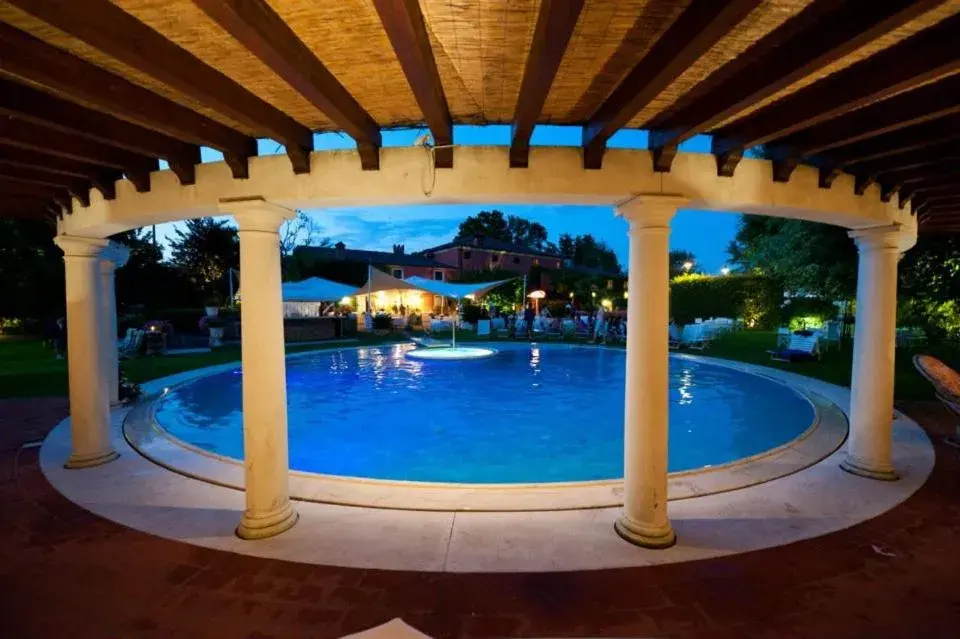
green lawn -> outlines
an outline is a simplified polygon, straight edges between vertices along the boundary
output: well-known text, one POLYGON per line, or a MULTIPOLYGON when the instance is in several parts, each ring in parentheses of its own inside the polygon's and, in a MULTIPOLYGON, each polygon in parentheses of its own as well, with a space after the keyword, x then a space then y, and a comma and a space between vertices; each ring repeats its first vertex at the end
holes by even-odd
MULTIPOLYGON (((67 393, 66 361, 55 358, 38 340, 0 339, 0 397, 61 396, 67 393)), ((772 362, 765 351, 774 347, 776 339, 772 332, 742 331, 728 336, 715 342, 704 355, 776 367, 844 386, 849 385, 852 346, 827 351, 820 362, 798 363, 772 362)), ((197 368, 240 360, 240 349, 236 346, 227 346, 210 353, 142 358, 125 361, 123 366, 131 381, 142 382, 197 368)), ((898 350, 896 370, 896 395, 899 400, 928 399, 933 397, 930 385, 914 371, 911 361, 912 352, 898 350)), ((960 368, 960 349, 953 347, 938 347, 923 350, 939 357, 955 368, 960 368)), ((322 348, 335 348, 343 344, 287 346, 287 353, 322 348)), ((376 344, 394 341, 388 338, 363 338, 357 342, 361 344, 376 344)), ((462 335, 463 341, 474 341, 470 336, 462 335)))

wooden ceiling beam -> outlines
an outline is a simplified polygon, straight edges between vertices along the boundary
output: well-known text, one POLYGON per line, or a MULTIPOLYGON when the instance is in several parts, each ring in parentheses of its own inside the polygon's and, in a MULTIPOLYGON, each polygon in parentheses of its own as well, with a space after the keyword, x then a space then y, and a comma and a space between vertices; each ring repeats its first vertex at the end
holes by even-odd
POLYGON ((75 190, 63 187, 27 181, 0 173, 0 198, 8 194, 51 199, 55 198, 60 199, 74 197, 80 201, 82 206, 89 207, 90 203, 89 194, 89 187, 75 190))
POLYGON ((108 170, 108 167, 43 153, 29 149, 0 144, 0 164, 40 169, 48 172, 83 178, 90 179, 108 170))
POLYGON ((878 2, 874 0, 850 0, 841 3, 834 0, 816 0, 705 79, 645 125, 651 129, 650 142, 656 170, 668 170, 679 144, 697 134, 705 132, 722 122, 849 54, 869 42, 941 4, 944 0, 878 2))
POLYGON ((138 191, 143 192, 149 190, 149 173, 158 169, 158 159, 145 156, 90 140, 67 134, 8 116, 0 116, 0 143, 37 152, 97 164, 116 169, 121 169, 135 185, 138 191))
POLYGON ((584 0, 542 0, 515 108, 511 131, 510 164, 511 168, 527 168, 529 163, 530 140, 567 47, 584 5, 584 0))
MULTIPOLYGON (((116 59, 126 65, 159 81, 186 96, 257 132, 284 144, 296 174, 309 172, 309 155, 313 148, 313 136, 310 130, 162 35, 108 0, 9 0, 13 5, 116 59)), ((226 153, 228 149, 209 144, 226 153)))
POLYGON ((761 4, 761 0, 694 0, 659 38, 587 122, 583 129, 584 169, 600 169, 607 141, 704 54, 725 36, 751 12, 761 4))
POLYGON ((883 176, 891 172, 933 165, 943 162, 960 160, 960 139, 948 140, 919 149, 890 155, 880 158, 846 165, 846 170, 852 173, 868 173, 883 176))
POLYGON ((0 72, 53 89, 59 94, 142 126, 194 144, 205 145, 222 151, 236 178, 247 178, 247 159, 257 153, 256 140, 87 62, 8 25, 0 23, 0 72))
MULTIPOLYGON (((437 67, 429 36, 418 0, 373 0, 374 5, 415 98, 434 139, 434 163, 437 168, 453 168, 453 128, 452 119, 437 67)), ((576 4, 582 0, 569 0, 571 4, 576 4)))
POLYGON ((939 185, 918 185, 903 187, 900 191, 901 203, 912 200, 918 195, 922 195, 928 197, 942 195, 960 195, 960 184, 943 184, 939 185))
MULTIPOLYGON (((844 167, 855 164, 862 165, 876 160, 889 158, 891 162, 898 161, 893 157, 917 150, 920 155, 926 154, 933 161, 942 155, 937 150, 946 142, 960 142, 960 115, 956 114, 946 117, 916 125, 833 149, 819 158, 821 164, 839 167, 844 167)), ((861 172, 859 167, 856 172, 861 172)))
POLYGON ((95 111, 5 79, 0 78, 0 114, 14 115, 23 120, 141 154, 165 159, 177 175, 182 185, 195 184, 195 165, 201 162, 199 147, 103 113, 95 111))
POLYGON ((947 180, 951 180, 960 184, 960 163, 952 162, 941 166, 936 165, 888 173, 886 179, 904 184, 915 184, 947 180))
POLYGON ((356 141, 363 170, 379 170, 379 150, 382 144, 379 126, 306 45, 301 41, 290 27, 270 6, 265 0, 194 0, 195 4, 285 81, 356 141))
POLYGON ((945 79, 864 107, 785 137, 774 140, 769 145, 789 148, 791 157, 808 157, 838 147, 960 112, 960 74, 945 79))
POLYGON ((712 151, 719 158, 738 155, 750 148, 793 133, 926 83, 960 69, 960 38, 955 37, 960 27, 960 13, 857 63, 828 76, 714 132, 712 151))
POLYGON ((116 198, 115 182, 122 177, 122 173, 114 169, 104 169, 88 178, 75 177, 56 172, 52 172, 42 168, 26 167, 0 162, 0 175, 32 183, 65 188, 73 195, 82 201, 88 201, 90 187, 97 188, 106 200, 111 200, 116 198))

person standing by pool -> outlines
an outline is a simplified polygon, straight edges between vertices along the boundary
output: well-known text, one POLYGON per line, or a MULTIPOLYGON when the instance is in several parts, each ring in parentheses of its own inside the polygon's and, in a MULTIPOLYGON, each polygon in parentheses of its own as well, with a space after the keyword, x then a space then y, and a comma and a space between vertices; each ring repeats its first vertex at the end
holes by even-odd
POLYGON ((531 305, 527 305, 524 311, 523 317, 525 326, 524 327, 527 333, 527 338, 532 338, 533 325, 536 317, 536 315, 531 305))
POLYGON ((595 319, 593 342, 597 342, 600 338, 605 343, 606 327, 606 323, 604 309, 602 304, 597 311, 595 319))

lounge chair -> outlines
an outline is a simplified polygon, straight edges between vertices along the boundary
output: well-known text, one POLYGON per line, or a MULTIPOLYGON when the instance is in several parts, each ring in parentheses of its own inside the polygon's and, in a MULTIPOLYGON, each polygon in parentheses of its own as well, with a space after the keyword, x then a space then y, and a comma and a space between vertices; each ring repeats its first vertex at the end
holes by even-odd
MULTIPOLYGON (((937 398, 953 413, 960 419, 960 374, 938 359, 928 355, 914 355, 913 362, 915 367, 921 375, 929 381, 934 387, 937 398)), ((960 423, 957 424, 955 434, 947 436, 944 441, 949 445, 960 448, 960 423)))
POLYGON ((790 337, 787 347, 768 351, 772 360, 788 362, 805 361, 814 361, 820 359, 819 341, 816 334, 810 331, 795 331, 790 337))
POLYGON ((543 335, 545 339, 556 339, 563 340, 564 336, 561 325, 560 320, 550 320, 547 324, 543 335))
POLYGON ((118 357, 122 359, 127 359, 138 356, 144 335, 144 331, 137 329, 129 329, 127 337, 122 344, 118 344, 118 357))
POLYGON ((713 333, 707 325, 701 322, 684 326, 681 336, 681 343, 690 349, 702 351, 709 347, 713 337, 713 333))
POLYGON ((668 328, 668 348, 678 350, 681 344, 682 334, 679 328, 674 324, 670 324, 668 328))

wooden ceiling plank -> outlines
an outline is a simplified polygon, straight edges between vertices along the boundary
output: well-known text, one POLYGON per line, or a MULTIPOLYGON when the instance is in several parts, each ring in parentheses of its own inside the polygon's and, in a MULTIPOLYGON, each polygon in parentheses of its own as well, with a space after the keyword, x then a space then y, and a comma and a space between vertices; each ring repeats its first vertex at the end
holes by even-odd
POLYGON ((108 0, 10 0, 11 4, 127 65, 157 80, 196 101, 285 145, 296 173, 309 173, 309 154, 313 149, 313 136, 310 130, 162 35, 108 0))
POLYGON ((379 126, 315 55, 296 35, 287 23, 263 0, 194 0, 195 4, 252 53, 316 107, 340 128, 356 140, 363 170, 375 170, 379 169, 379 150, 382 144, 379 126))
POLYGON ((705 53, 724 37, 752 11, 761 4, 761 0, 694 0, 657 40, 650 49, 591 117, 583 129, 584 168, 600 169, 607 140, 623 127, 705 53))
POLYGON ((0 171, 0 192, 7 194, 33 196, 43 198, 56 198, 68 194, 78 199, 84 207, 89 207, 90 203, 89 196, 89 185, 87 184, 65 187, 28 181, 18 177, 9 176, 0 171))
POLYGON ((799 13, 712 74, 647 124, 650 129, 650 147, 656 154, 670 159, 660 165, 659 170, 667 170, 679 144, 697 134, 702 133, 758 102, 778 93, 798 80, 811 74, 846 56, 867 43, 941 4, 945 0, 929 0, 918 2, 903 0, 879 3, 874 0, 855 0, 839 3, 834 0, 816 0, 799 13))
MULTIPOLYGON (((452 119, 423 16, 418 0, 373 0, 373 4, 421 111, 434 139, 434 163, 437 168, 453 168, 453 130, 452 119)), ((582 4, 582 0, 567 0, 571 5, 582 4)), ((552 0, 545 0, 545 4, 550 4, 552 0)))
POLYGON ((236 178, 246 178, 246 159, 257 154, 256 143, 254 139, 152 92, 10 26, 0 22, 0 72, 47 87, 62 95, 128 121, 190 143, 212 147, 223 152, 236 178))
POLYGON ((8 80, 0 78, 0 114, 6 114, 47 127, 149 156, 163 158, 172 166, 177 166, 181 184, 191 184, 196 180, 193 166, 201 161, 199 147, 103 113, 89 109, 8 80))
POLYGON ((38 152, 96 164, 127 171, 133 170, 150 172, 158 169, 158 159, 145 156, 80 137, 63 133, 49 128, 8 116, 0 116, 0 141, 5 144, 38 152))
POLYGON ((960 38, 955 37, 960 27, 960 13, 916 34, 866 59, 818 81, 714 132, 712 152, 718 156, 748 149, 844 114, 895 94, 916 87, 960 69, 960 38))
POLYGON ((871 173, 880 176, 884 176, 889 173, 901 170, 928 166, 947 161, 955 161, 960 160, 960 138, 931 145, 920 149, 889 155, 885 157, 847 165, 846 170, 855 173, 871 173))
POLYGON ((530 140, 537 121, 542 114, 542 110, 586 0, 542 0, 515 108, 511 131, 510 164, 511 168, 527 168, 529 163, 530 140))

